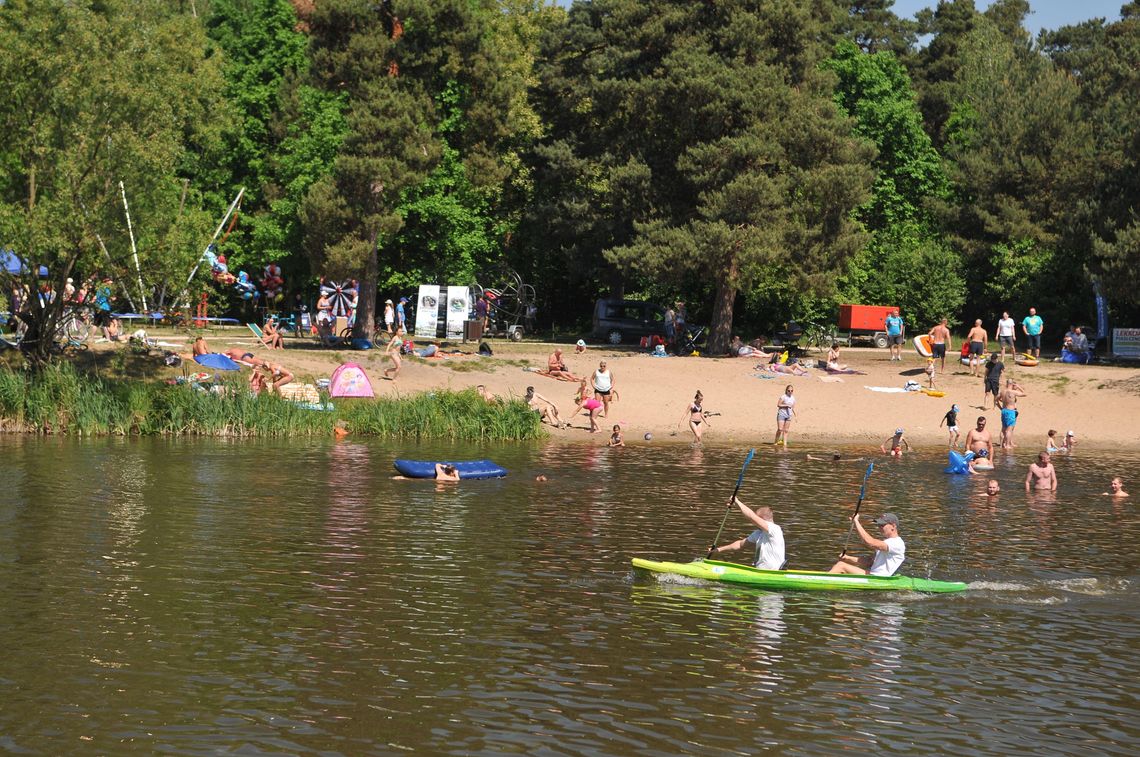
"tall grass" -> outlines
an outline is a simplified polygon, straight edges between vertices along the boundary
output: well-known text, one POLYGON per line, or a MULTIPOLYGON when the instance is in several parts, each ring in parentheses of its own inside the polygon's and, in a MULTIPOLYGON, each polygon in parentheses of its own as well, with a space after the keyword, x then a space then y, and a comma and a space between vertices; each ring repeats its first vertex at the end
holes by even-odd
POLYGON ((480 440, 526 440, 543 436, 538 417, 521 401, 489 404, 472 389, 459 392, 437 391, 396 398, 387 397, 374 400, 335 400, 332 411, 313 410, 272 395, 251 396, 241 379, 226 380, 222 394, 197 390, 190 386, 147 382, 111 382, 78 373, 71 365, 52 366, 35 373, 0 370, 0 425, 11 431, 88 435, 191 435, 277 437, 329 435, 340 420, 355 435, 480 440))

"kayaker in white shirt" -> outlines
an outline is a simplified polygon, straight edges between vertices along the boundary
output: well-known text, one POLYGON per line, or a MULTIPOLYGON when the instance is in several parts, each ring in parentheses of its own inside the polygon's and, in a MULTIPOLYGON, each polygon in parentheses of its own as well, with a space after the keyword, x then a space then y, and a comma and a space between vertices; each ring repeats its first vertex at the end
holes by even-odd
POLYGON ((890 576, 894 574, 905 559, 905 543, 899 535, 899 519, 892 513, 885 513, 873 522, 881 528, 884 539, 878 539, 868 533, 861 523, 857 513, 852 519, 854 527, 863 543, 876 551, 873 556, 856 557, 849 555, 841 555, 839 561, 832 566, 829 572, 861 575, 890 576))
POLYGON ((755 548, 754 564, 756 568, 771 570, 780 570, 785 561, 785 546, 781 527, 774 522, 774 516, 770 507, 762 506, 752 510, 736 497, 730 504, 736 504, 744 517, 759 527, 746 537, 720 547, 714 545, 710 551, 711 555, 724 551, 732 551, 739 550, 747 544, 753 544, 755 548))

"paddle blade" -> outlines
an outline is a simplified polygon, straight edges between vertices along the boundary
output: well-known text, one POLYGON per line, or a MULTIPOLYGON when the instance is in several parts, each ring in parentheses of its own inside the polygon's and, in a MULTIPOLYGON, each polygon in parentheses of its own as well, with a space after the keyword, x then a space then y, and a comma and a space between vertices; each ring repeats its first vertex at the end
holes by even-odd
POLYGON ((736 484, 737 492, 740 488, 747 468, 753 458, 755 452, 755 448, 751 448, 745 459, 736 484))

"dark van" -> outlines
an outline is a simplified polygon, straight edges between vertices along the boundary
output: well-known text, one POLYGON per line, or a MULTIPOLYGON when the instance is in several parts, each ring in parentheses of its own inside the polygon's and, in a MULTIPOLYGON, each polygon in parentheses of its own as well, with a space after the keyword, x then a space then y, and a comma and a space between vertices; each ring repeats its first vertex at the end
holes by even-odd
POLYGON ((596 302, 593 317, 592 338, 600 340, 604 340, 612 344, 619 344, 625 341, 635 341, 644 336, 660 335, 664 337, 664 308, 655 304, 643 301, 608 299, 600 299, 596 302))

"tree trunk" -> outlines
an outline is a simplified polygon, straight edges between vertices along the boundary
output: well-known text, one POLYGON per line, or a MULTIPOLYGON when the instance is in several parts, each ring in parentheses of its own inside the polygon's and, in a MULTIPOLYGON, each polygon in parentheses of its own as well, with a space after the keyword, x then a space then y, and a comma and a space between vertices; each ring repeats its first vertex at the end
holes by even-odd
POLYGON ((735 299, 737 292, 736 284, 737 265, 734 261, 729 263, 728 268, 717 281, 710 332, 707 343, 707 355, 719 356, 726 354, 730 343, 735 299))
POLYGON ((368 255, 365 262, 365 268, 363 278, 358 284, 358 296, 356 316, 353 332, 353 338, 372 340, 375 320, 379 270, 377 242, 380 235, 373 234, 368 255))

